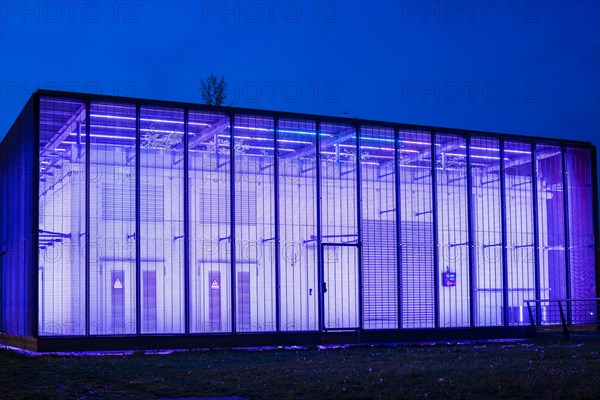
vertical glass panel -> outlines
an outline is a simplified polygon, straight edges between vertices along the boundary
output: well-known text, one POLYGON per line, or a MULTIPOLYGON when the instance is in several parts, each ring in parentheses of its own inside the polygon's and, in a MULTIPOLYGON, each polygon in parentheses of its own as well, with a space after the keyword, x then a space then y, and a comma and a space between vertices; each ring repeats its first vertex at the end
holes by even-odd
POLYGON ((318 329, 317 252, 316 187, 316 125, 314 121, 279 119, 278 124, 279 189, 280 227, 280 261, 281 303, 280 307, 281 331, 306 331, 318 329))
POLYGON ((529 324, 530 320, 527 309, 524 305, 524 300, 536 299, 535 286, 535 263, 534 234, 532 168, 531 144, 505 141, 505 166, 504 171, 505 181, 506 217, 508 280, 508 304, 507 315, 509 325, 529 324))
POLYGON ((90 175, 90 243, 90 335, 132 334, 136 332, 135 304, 136 282, 135 270, 136 244, 135 218, 136 214, 135 193, 136 148, 136 105, 107 102, 92 102, 90 113, 90 175))
POLYGON ((491 138, 471 138, 470 155, 472 182, 472 206, 471 210, 474 229, 473 277, 474 281, 474 314, 476 326, 502 326, 503 282, 501 196, 501 186, 500 182, 501 166, 499 140, 491 138))
POLYGON ((357 208, 357 143, 355 127, 331 123, 322 123, 320 129, 319 136, 320 140, 321 172, 321 179, 322 239, 324 243, 356 243, 358 239, 357 208))
POLYGON ((455 327, 470 326, 469 295, 470 280, 469 275, 469 248, 468 225, 466 150, 466 138, 458 136, 439 134, 436 137, 436 150, 435 165, 437 172, 437 188, 438 236, 439 240, 438 253, 439 287, 440 309, 440 327, 455 327))
POLYGON ((190 331, 198 333, 227 332, 232 331, 231 312, 231 238, 230 223, 231 219, 230 152, 230 118, 225 114, 214 112, 190 111, 188 144, 189 152, 190 240, 190 331))
POLYGON ((78 100, 43 97, 40 99, 39 200, 39 335, 83 335, 85 331, 85 244, 85 196, 86 150, 85 142, 86 108, 84 103, 78 100))
POLYGON ((397 278, 398 274, 397 257, 396 226, 395 161, 394 130, 389 128, 366 126, 360 129, 360 152, 362 207, 362 235, 363 249, 362 253, 363 295, 363 321, 365 329, 398 329, 398 311, 397 278))
POLYGON ((432 174, 431 135, 425 132, 401 130, 399 136, 399 174, 398 181, 400 186, 401 204, 400 214, 401 218, 401 308, 402 328, 431 328, 435 326, 435 296, 434 251, 432 185, 432 174))
POLYGON ((272 118, 252 115, 236 115, 233 134, 234 138, 235 174, 236 273, 235 280, 236 299, 237 331, 241 332, 276 331, 275 302, 275 231, 274 154, 274 127, 272 118))
MULTIPOLYGON (((540 299, 558 300, 568 298, 567 291, 565 237, 565 209, 563 183, 563 170, 561 146, 538 144, 536 148, 537 187, 538 205, 539 245, 538 251, 540 262, 540 299)), ((541 316, 540 323, 545 324, 555 324, 560 323, 560 313, 557 302, 541 303, 541 316)))
POLYGON ((180 333, 184 331, 184 286, 184 275, 183 200, 184 196, 183 183, 184 129, 183 110, 157 107, 140 107, 140 181, 141 231, 140 235, 141 257, 141 293, 142 333, 180 333))
MULTIPOLYGON (((566 155, 567 185, 569 217, 568 221, 570 276, 570 297, 574 299, 596 298, 596 287, 594 241, 594 211, 592 181, 593 177, 592 168, 591 153, 590 149, 568 148, 566 155)), ((571 319, 574 324, 596 323, 597 317, 596 302, 572 302, 571 319)))
MULTIPOLYGON (((348 125, 325 122, 320 125, 319 131, 321 192, 321 223, 322 243, 331 244, 357 244, 359 237, 357 215, 357 176, 358 156, 356 129, 348 125)), ((358 265, 358 252, 353 250, 343 251, 343 258, 337 257, 335 251, 328 252, 324 248, 323 253, 324 282, 323 280, 324 317, 325 327, 346 327, 351 322, 354 327, 359 325, 350 316, 360 312, 354 300, 353 293, 359 293, 358 265), (344 282, 334 271, 345 271, 344 282), (348 268, 335 266, 343 262, 348 268), (328 261, 328 256, 335 257, 328 261), (334 291, 327 289, 334 287, 334 291)))

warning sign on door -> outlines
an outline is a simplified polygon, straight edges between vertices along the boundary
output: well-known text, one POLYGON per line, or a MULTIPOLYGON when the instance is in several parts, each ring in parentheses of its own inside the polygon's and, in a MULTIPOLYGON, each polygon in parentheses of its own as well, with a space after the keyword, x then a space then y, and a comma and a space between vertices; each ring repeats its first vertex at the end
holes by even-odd
POLYGON ((218 284, 217 280, 213 280, 211 283, 211 289, 219 289, 219 282, 218 284))
POLYGON ((114 283, 113 287, 115 288, 113 289, 122 289, 123 287, 123 286, 120 280, 117 278, 114 283))

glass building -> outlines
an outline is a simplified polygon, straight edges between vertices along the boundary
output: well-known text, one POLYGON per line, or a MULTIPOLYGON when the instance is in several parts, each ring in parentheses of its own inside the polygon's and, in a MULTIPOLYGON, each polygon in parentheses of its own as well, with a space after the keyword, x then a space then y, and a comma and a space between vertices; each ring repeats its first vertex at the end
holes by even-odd
MULTIPOLYGON (((0 156, 0 342, 39 351, 157 347, 265 345, 510 337, 530 335, 534 325, 559 323, 552 301, 535 303, 531 313, 524 301, 597 298, 598 198, 595 148, 589 143, 320 116, 38 90, 33 95, 2 142, 0 156)), ((573 323, 596 317, 596 302, 568 306, 567 317, 573 323)))

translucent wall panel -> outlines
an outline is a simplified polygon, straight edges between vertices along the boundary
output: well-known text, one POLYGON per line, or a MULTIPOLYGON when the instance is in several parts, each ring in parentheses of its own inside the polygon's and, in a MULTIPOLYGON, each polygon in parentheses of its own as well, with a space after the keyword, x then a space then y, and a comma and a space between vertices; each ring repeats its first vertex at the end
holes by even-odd
MULTIPOLYGON (((589 149, 567 148, 566 157, 567 182, 568 188, 568 206, 569 218, 568 223, 570 275, 570 289, 571 299, 596 298, 596 287, 594 243, 594 212, 592 182, 593 177, 592 170, 591 152, 589 149)), ((595 302, 574 302, 572 308, 572 322, 576 324, 585 323, 595 323, 597 319, 597 312, 595 302)))
MULTIPOLYGON (((553 300, 564 299, 568 297, 567 293, 565 237, 565 221, 564 216, 565 209, 563 183, 563 170, 561 146, 538 144, 536 150, 537 183, 539 239, 540 281, 540 300, 548 299, 553 300)), ((560 323, 560 315, 557 303, 550 302, 541 304, 541 314, 540 323, 560 323)))
POLYGON ((90 197, 90 334, 94 335, 115 334, 132 334, 136 332, 136 237, 136 203, 135 199, 136 187, 136 109, 135 105, 109 102, 92 102, 90 110, 90 197))
POLYGON ((440 306, 440 327, 457 327, 470 326, 470 308, 469 288, 470 284, 469 269, 469 244, 468 221, 466 152, 466 141, 465 137, 437 134, 436 139, 436 150, 435 163, 437 174, 437 186, 438 238, 439 242, 438 253, 438 271, 440 306))
POLYGON ((230 332, 232 328, 231 309, 231 232, 230 228, 231 214, 230 118, 225 114, 214 112, 189 111, 189 153, 190 251, 190 332, 230 332))
POLYGON ((358 238, 357 207, 357 140, 355 128, 351 126, 328 123, 323 123, 319 132, 320 142, 321 170, 321 184, 322 234, 323 242, 339 243, 344 242, 357 242, 358 238))
POLYGON ((275 212, 274 173, 275 169, 274 158, 274 127, 272 118, 249 115, 236 115, 233 134, 234 138, 235 171, 236 261, 235 267, 237 331, 276 331, 275 302, 275 212))
POLYGON ((286 119, 279 119, 277 128, 279 165, 280 257, 281 303, 280 309, 281 331, 305 331, 318 329, 318 311, 317 234, 316 206, 317 202, 316 189, 316 125, 314 121, 286 119))
POLYGON ((474 322, 476 326, 499 326, 503 324, 502 317, 503 293, 502 234, 501 195, 500 173, 501 175, 500 146, 496 138, 471 138, 470 155, 472 182, 472 214, 474 231, 473 266, 474 292, 474 322))
POLYGON ((435 291, 434 254, 432 183, 432 175, 431 134, 418 131, 400 131, 399 140, 399 178, 401 208, 400 212, 401 222, 401 311, 403 328, 433 328, 435 324, 435 291))
POLYGON ((534 221, 531 144, 505 141, 505 163, 504 174, 505 178, 506 224, 508 255, 507 265, 508 269, 508 306, 507 313, 509 325, 525 324, 530 323, 527 308, 523 305, 524 300, 536 299, 535 285, 534 221))
POLYGON ((86 254, 85 237, 85 196, 86 156, 86 108, 83 102, 76 100, 43 97, 40 99, 39 198, 39 335, 83 335, 85 331, 85 258, 86 254))
MULTIPOLYGON (((321 199, 321 222, 322 242, 334 244, 354 244, 358 243, 359 228, 357 218, 357 175, 358 158, 356 129, 352 126, 325 122, 320 125, 319 137, 320 143, 321 199)), ((348 267, 345 271, 345 282, 335 279, 325 271, 324 291, 325 321, 326 326, 339 328, 344 327, 355 327, 359 325, 359 312, 358 299, 359 285, 357 251, 350 250, 346 251, 342 249, 343 256, 334 260, 341 260, 348 267), (343 285, 343 287, 333 287, 332 285, 343 285)), ((327 265, 335 266, 338 261, 332 261, 327 265)), ((335 249, 328 254, 337 254, 335 249)), ((329 262, 325 259, 324 266, 329 262)))
POLYGON ((140 235, 141 257, 141 333, 180 333, 184 331, 184 273, 183 202, 184 196, 183 183, 184 131, 183 110, 157 107, 140 107, 140 179, 141 231, 140 235))
POLYGON ((362 205, 362 233, 363 251, 362 255, 363 293, 363 321, 365 329, 398 329, 398 305, 397 282, 398 272, 396 230, 395 157, 394 130, 390 128, 363 126, 360 132, 360 154, 362 205))
POLYGON ((37 264, 37 256, 38 243, 31 241, 37 228, 34 210, 39 194, 32 190, 36 183, 37 173, 34 169, 34 161, 39 150, 36 142, 34 113, 35 97, 32 96, 0 144, 0 169, 1 173, 0 190, 0 328, 3 333, 22 336, 33 336, 38 330, 35 320, 38 304, 33 303, 35 297, 33 292, 34 284, 38 279, 37 264))

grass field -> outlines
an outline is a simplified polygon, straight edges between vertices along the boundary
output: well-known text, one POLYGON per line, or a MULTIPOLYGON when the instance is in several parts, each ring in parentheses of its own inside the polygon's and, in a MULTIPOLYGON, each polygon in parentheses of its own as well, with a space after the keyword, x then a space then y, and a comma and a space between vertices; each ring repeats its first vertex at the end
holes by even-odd
POLYGON ((195 351, 166 354, 135 354, 106 356, 29 356, 2 349, 0 353, 0 399, 101 399, 105 398, 152 399, 167 397, 236 396, 251 399, 400 399, 600 399, 600 338, 583 337, 566 343, 554 338, 525 342, 473 344, 393 346, 255 351, 239 350, 195 351))

